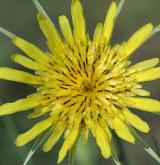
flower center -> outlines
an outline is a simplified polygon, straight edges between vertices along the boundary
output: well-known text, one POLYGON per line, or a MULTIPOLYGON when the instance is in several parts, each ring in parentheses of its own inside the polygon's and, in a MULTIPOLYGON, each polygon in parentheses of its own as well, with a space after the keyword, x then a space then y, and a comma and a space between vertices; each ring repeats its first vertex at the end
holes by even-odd
POLYGON ((91 81, 87 80, 84 80, 81 85, 81 90, 84 92, 93 92, 94 88, 95 88, 95 84, 91 81))

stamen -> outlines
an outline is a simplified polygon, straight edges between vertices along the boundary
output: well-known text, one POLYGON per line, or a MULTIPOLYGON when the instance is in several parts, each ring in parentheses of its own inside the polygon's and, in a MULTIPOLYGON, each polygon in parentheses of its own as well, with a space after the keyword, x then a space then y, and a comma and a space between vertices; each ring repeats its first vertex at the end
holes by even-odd
POLYGON ((6 36, 12 39, 16 36, 16 35, 12 33, 1 27, 0 28, 0 32, 6 36))

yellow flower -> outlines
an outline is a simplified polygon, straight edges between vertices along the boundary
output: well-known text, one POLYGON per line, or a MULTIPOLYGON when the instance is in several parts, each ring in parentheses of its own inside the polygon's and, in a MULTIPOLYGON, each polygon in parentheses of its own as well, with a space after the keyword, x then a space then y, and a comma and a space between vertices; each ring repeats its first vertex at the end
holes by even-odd
MULTIPOLYGON (((29 119, 45 115, 46 119, 37 124, 27 132, 20 135, 16 140, 16 145, 20 146, 24 145, 48 130, 52 133, 43 146, 43 151, 49 152, 64 133, 65 139, 61 149, 60 149, 58 162, 62 161, 66 155, 67 151, 71 149, 80 133, 85 143, 87 142, 88 134, 90 131, 95 138, 103 156, 108 159, 111 155, 111 138, 112 140, 111 130, 114 130, 119 137, 131 143, 135 143, 135 138, 128 127, 129 124, 142 132, 146 133, 150 130, 148 124, 133 113, 127 108, 131 107, 143 111, 154 112, 160 112, 160 101, 145 97, 150 95, 150 92, 142 89, 141 82, 154 80, 160 78, 160 67, 156 67, 159 62, 159 58, 154 58, 132 65, 128 58, 136 50, 148 39, 153 35, 153 25, 150 23, 144 26, 136 32, 128 41, 112 46, 110 44, 111 37, 116 19, 119 11, 115 2, 112 2, 105 19, 104 23, 98 23, 94 32, 92 41, 86 31, 86 25, 83 13, 83 9, 79 0, 73 0, 71 6, 71 11, 74 30, 73 31, 67 18, 65 15, 59 17, 59 22, 63 38, 60 37, 54 25, 50 20, 42 8, 38 7, 39 11, 37 15, 40 28, 46 37, 49 50, 48 52, 44 52, 34 45, 17 36, 12 34, 1 28, 0 31, 8 35, 11 39, 12 43, 24 52, 27 56, 15 54, 11 57, 13 61, 25 67, 35 71, 34 75, 26 72, 5 67, 0 67, 0 78, 3 79, 28 84, 36 88, 35 93, 30 95, 26 98, 24 98, 12 103, 7 103, 0 106, 0 115, 5 115, 28 110, 34 108, 33 112, 28 115, 29 119)), ((37 6, 37 0, 34 1, 37 6)))

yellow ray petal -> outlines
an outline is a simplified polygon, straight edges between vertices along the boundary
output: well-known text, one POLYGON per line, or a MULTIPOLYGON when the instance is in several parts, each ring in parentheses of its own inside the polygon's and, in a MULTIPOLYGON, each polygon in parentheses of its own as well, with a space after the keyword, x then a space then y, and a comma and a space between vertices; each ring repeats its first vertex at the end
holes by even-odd
POLYGON ((96 27, 94 32, 93 41, 99 41, 102 35, 102 31, 103 27, 102 23, 98 23, 96 27))
POLYGON ((12 40, 13 43, 20 49, 24 52, 30 57, 35 60, 41 63, 43 63, 47 61, 48 61, 48 59, 46 55, 45 55, 43 51, 42 51, 37 47, 31 43, 30 43, 19 37, 14 37, 12 40))
POLYGON ((139 48, 150 36, 152 32, 153 26, 150 22, 149 24, 148 24, 144 26, 132 35, 131 37, 126 44, 122 52, 123 59, 124 58, 125 58, 132 54, 135 50, 139 48))
POLYGON ((102 127, 106 132, 108 136, 109 140, 111 140, 112 136, 112 135, 109 128, 108 127, 107 123, 106 125, 106 120, 104 120, 103 118, 99 120, 99 122, 102 127))
POLYGON ((42 66, 37 63, 34 61, 22 55, 16 54, 15 54, 11 56, 11 58, 14 62, 19 64, 27 68, 34 70, 39 70, 42 66))
POLYGON ((113 126, 116 133, 119 137, 131 143, 134 143, 135 141, 135 139, 131 133, 129 129, 124 122, 117 118, 114 118, 112 121, 113 126))
POLYGON ((73 42, 73 37, 70 24, 69 21, 66 16, 60 16, 59 18, 59 22, 61 29, 62 32, 65 39, 69 44, 73 44, 74 40, 73 42))
POLYGON ((50 107, 46 106, 39 106, 41 107, 36 107, 33 111, 32 113, 31 111, 31 113, 27 115, 28 119, 31 119, 39 117, 45 114, 50 112, 50 110, 51 112, 50 107))
POLYGON ((96 140, 97 143, 101 150, 101 152, 104 158, 109 158, 111 154, 110 142, 109 136, 103 128, 97 123, 94 124, 94 129, 96 140))
POLYGON ((43 132, 47 129, 52 125, 52 122, 53 118, 49 118, 45 120, 44 120, 33 126, 30 130, 25 133, 22 134, 18 136, 15 142, 16 145, 18 146, 22 146, 28 143, 43 132))
POLYGON ((43 151, 46 152, 50 151, 60 138, 63 133, 65 128, 65 124, 63 123, 59 123, 61 124, 57 124, 56 128, 55 128, 53 133, 46 142, 43 147, 43 151))
POLYGON ((49 46, 54 49, 51 51, 54 51, 58 53, 60 51, 62 43, 61 39, 53 23, 52 25, 51 23, 43 14, 39 13, 38 12, 37 18, 38 16, 38 21, 41 29, 46 37, 48 41, 49 46))
POLYGON ((139 89, 133 89, 130 91, 136 94, 136 95, 143 96, 150 96, 150 92, 145 90, 139 89))
POLYGON ((145 133, 149 132, 150 129, 148 124, 144 121, 141 119, 136 115, 132 113, 128 110, 124 110, 123 113, 124 116, 126 121, 134 127, 140 131, 145 133))
POLYGON ((136 98, 128 97, 127 99, 126 97, 126 102, 127 106, 139 109, 144 111, 153 112, 160 112, 160 101, 152 99, 146 98, 136 98))
POLYGON ((85 19, 83 13, 83 9, 81 4, 79 0, 75 0, 77 1, 72 2, 71 9, 72 18, 74 29, 74 35, 77 41, 79 41, 83 42, 84 45, 86 42, 86 30, 85 19))
POLYGON ((89 129, 85 127, 82 127, 82 132, 83 144, 86 144, 88 139, 89 133, 89 129))
POLYGON ((114 24, 114 20, 116 16, 116 3, 114 2, 112 2, 108 11, 104 24, 103 32, 103 36, 105 39, 106 43, 108 43, 112 34, 114 24))
POLYGON ((58 163, 59 163, 63 160, 66 155, 68 150, 73 146, 78 136, 79 132, 79 124, 81 119, 77 119, 76 123, 75 124, 72 128, 69 134, 63 144, 59 152, 58 163))
POLYGON ((28 98, 21 99, 15 102, 9 103, 4 104, 0 106, 0 116, 3 115, 12 114, 18 112, 27 110, 37 106, 41 104, 42 97, 38 95, 34 94, 27 97, 28 98))
POLYGON ((159 63, 159 58, 151 58, 153 59, 146 60, 138 63, 130 67, 129 69, 137 69, 135 70, 139 71, 145 70, 151 68, 155 66, 159 63))
POLYGON ((135 75, 137 81, 139 82, 150 81, 155 80, 160 78, 160 67, 155 67, 157 68, 153 68, 146 70, 140 72, 135 75))
POLYGON ((18 70, 5 67, 0 67, 0 79, 4 79, 6 80, 19 82, 27 84, 40 84, 40 80, 38 76, 35 76, 29 73, 22 71, 18 70))

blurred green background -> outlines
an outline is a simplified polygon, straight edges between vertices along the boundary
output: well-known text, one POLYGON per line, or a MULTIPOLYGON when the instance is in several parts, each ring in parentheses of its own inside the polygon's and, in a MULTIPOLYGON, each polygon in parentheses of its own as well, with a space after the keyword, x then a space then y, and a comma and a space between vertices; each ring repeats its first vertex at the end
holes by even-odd
MULTIPOLYGON (((46 49, 45 39, 38 26, 36 18, 36 14, 37 12, 31 0, 0 0, 0 26, 1 26, 18 35, 34 43, 44 49, 46 49)), ((112 41, 113 44, 127 40, 131 34, 146 23, 151 22, 155 25, 160 24, 160 0, 127 0, 117 22, 112 41)), ((32 142, 24 147, 18 148, 14 145, 14 141, 17 135, 31 128, 39 119, 29 120, 26 117, 28 112, 23 112, 9 116, 1 117, 0 122, 0 165, 22 165, 26 155, 33 144, 32 142)), ((103 159, 96 144, 94 139, 91 136, 86 146, 80 143, 79 142, 76 159, 76 165, 112 165, 113 163, 111 159, 107 160, 103 159)), ((80 0, 82 1, 87 22, 87 28, 91 36, 93 34, 93 30, 97 22, 105 20, 104 19, 111 0, 80 0)), ((123 149, 123 154, 120 154, 121 158, 125 160, 125 164, 130 165, 141 165, 142 163, 148 165, 156 165, 156 162, 138 145, 133 145, 126 142, 120 142, 121 149, 123 149)), ((0 80, 0 98, 2 103, 13 101, 26 96, 34 91, 34 89, 26 85, 0 80)), ((39 0, 51 18, 58 27, 58 16, 65 14, 70 17, 70 0, 39 0)), ((150 124, 151 128, 150 134, 147 135, 141 134, 148 143, 157 151, 159 147, 160 137, 159 139, 160 133, 159 129, 160 121, 160 117, 149 113, 138 112, 134 110, 137 113, 150 124)), ((140 48, 132 57, 133 62, 135 62, 154 57, 160 57, 160 34, 157 34, 140 48)), ((21 52, 16 48, 14 47, 8 38, 0 34, 0 66, 7 66, 19 69, 23 69, 22 67, 15 64, 10 60, 10 54, 21 52)), ((44 153, 40 150, 35 154, 29 164, 32 165, 55 165, 57 158, 59 149, 61 145, 61 142, 56 145, 52 151, 48 153, 44 153)), ((150 90, 152 92, 151 97, 153 98, 160 99, 160 79, 149 83, 145 83, 145 88, 150 90)), ((61 165, 66 165, 66 159, 61 165)))

